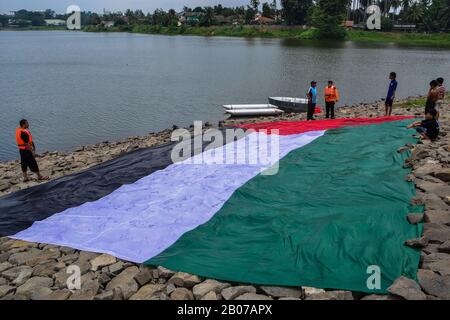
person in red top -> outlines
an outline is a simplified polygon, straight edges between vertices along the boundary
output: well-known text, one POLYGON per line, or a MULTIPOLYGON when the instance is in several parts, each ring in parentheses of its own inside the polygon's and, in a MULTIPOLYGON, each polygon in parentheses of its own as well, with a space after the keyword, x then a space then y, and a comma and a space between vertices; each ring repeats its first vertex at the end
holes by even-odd
POLYGON ((28 168, 33 172, 37 174, 39 180, 48 180, 48 177, 42 176, 39 169, 38 165, 35 159, 35 145, 31 134, 28 129, 29 127, 28 121, 23 118, 20 122, 20 127, 16 129, 16 141, 19 149, 21 160, 21 165, 24 181, 25 182, 30 181, 27 172, 28 168))

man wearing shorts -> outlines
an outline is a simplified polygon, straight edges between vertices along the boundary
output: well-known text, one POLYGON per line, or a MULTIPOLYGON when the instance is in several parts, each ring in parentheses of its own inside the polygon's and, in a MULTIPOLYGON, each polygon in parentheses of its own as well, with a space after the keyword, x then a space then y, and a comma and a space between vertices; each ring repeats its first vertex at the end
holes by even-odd
POLYGON ((395 98, 395 94, 397 89, 397 85, 398 85, 396 78, 396 74, 395 72, 391 72, 389 78, 391 80, 389 86, 387 96, 385 102, 385 116, 391 116, 393 103, 395 98))
POLYGON ((25 182, 29 181, 28 173, 27 172, 29 168, 33 172, 37 174, 39 180, 47 180, 48 178, 41 175, 38 165, 35 159, 35 147, 32 136, 28 129, 29 127, 28 121, 23 118, 20 122, 20 127, 16 129, 16 141, 19 149, 21 160, 21 165, 24 181, 25 182))

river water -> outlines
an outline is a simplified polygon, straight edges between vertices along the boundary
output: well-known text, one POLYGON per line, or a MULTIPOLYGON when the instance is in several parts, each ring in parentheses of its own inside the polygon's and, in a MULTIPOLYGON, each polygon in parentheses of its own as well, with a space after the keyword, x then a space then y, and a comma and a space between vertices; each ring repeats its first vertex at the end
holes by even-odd
POLYGON ((180 36, 141 35, 121 33, 91 33, 56 31, 6 31, 0 34, 0 161, 18 158, 13 131, 22 117, 28 119, 39 151, 50 150, 67 151, 79 146, 162 130, 173 125, 186 126, 197 120, 216 122, 225 118, 221 104, 266 103, 268 96, 304 96, 310 80, 317 80, 321 89, 328 79, 334 79, 341 93, 341 104, 351 104, 379 99, 385 96, 388 83, 387 76, 390 71, 398 72, 399 87, 397 97, 426 94, 429 81, 434 78, 448 75, 450 68, 450 50, 404 47, 388 44, 364 44, 348 42, 332 43, 316 43, 287 40, 180 36))

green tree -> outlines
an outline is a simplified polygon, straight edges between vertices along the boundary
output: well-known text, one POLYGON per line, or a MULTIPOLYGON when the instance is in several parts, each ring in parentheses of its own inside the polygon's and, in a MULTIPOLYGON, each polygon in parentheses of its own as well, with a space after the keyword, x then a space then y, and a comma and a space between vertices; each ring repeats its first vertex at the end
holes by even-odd
POLYGON ((283 17, 287 25, 303 25, 307 23, 308 15, 313 5, 313 0, 281 0, 282 12, 283 17))
POLYGON ((214 19, 214 9, 211 7, 205 7, 204 10, 204 14, 201 16, 200 21, 200 26, 209 26, 213 25, 214 19))
POLYGON ((257 12, 258 12, 259 4, 260 6, 260 1, 258 0, 250 0, 250 4, 254 11, 257 12))
POLYGON ((346 36, 346 32, 342 24, 345 19, 347 10, 347 6, 349 5, 351 0, 317 0, 317 2, 313 12, 312 19, 312 25, 317 28, 317 35, 319 38, 340 39, 344 38, 346 36))
POLYGON ((263 16, 272 18, 274 15, 275 14, 272 8, 269 4, 269 3, 266 2, 262 4, 262 14, 263 16))

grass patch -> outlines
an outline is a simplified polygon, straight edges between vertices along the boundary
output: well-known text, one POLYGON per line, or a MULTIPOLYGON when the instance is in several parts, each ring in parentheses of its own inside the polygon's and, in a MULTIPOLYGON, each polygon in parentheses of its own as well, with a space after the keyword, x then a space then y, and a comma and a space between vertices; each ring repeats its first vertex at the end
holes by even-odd
POLYGON ((348 31, 347 34, 347 39, 353 41, 378 42, 388 42, 402 44, 421 46, 446 47, 449 48, 450 46, 450 33, 436 33, 432 34, 412 33, 384 32, 362 31, 348 31))

